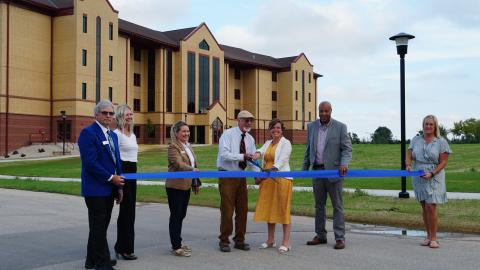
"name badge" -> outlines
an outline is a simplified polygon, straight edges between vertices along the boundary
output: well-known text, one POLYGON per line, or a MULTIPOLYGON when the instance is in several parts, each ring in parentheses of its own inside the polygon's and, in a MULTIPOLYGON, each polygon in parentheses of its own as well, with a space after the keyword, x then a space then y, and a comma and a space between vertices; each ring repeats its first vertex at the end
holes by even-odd
POLYGON ((103 143, 102 141, 103 145, 109 145, 109 141, 103 141, 103 143))

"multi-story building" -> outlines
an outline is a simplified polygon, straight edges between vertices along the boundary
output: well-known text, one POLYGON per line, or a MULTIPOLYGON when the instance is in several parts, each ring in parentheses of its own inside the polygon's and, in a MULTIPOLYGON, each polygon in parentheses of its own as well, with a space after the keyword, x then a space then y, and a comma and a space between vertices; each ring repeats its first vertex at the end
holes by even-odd
POLYGON ((0 154, 4 154, 18 147, 41 141, 56 141, 64 134, 69 141, 75 142, 81 129, 92 121, 94 104, 102 99, 110 99, 115 104, 128 104, 134 109, 136 125, 135 130, 140 143, 169 143, 169 126, 178 120, 185 120, 191 127, 193 142, 203 144, 216 143, 223 130, 236 124, 236 114, 245 108, 256 116, 252 134, 260 144, 268 137, 268 121, 274 118, 281 118, 286 124, 285 135, 295 143, 301 143, 305 141, 307 123, 316 119, 316 79, 321 75, 314 73, 313 66, 303 53, 293 57, 276 58, 225 45, 219 44, 205 22, 196 27, 163 32, 147 28, 118 18, 118 11, 106 0, 0 0, 0 154))

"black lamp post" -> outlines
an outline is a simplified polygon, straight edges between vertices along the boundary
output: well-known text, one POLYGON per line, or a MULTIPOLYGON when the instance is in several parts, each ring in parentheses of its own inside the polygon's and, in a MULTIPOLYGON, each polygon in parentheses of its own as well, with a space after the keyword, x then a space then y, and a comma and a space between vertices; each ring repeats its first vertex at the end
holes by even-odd
POLYGON ((63 109, 62 111, 60 111, 63 122, 63 136, 62 134, 63 142, 63 155, 65 155, 65 148, 66 132, 66 117, 67 119, 66 113, 63 109))
MULTIPOLYGON (((404 33, 400 33, 396 35, 389 38, 391 40, 395 40, 397 48, 397 53, 400 57, 400 80, 401 102, 401 169, 404 170, 406 169, 405 162, 406 157, 406 153, 405 122, 405 54, 407 54, 408 40, 415 38, 414 36, 409 34, 404 33)), ((401 186, 402 190, 399 194, 399 198, 409 198, 409 194, 406 190, 406 177, 401 177, 401 186)))

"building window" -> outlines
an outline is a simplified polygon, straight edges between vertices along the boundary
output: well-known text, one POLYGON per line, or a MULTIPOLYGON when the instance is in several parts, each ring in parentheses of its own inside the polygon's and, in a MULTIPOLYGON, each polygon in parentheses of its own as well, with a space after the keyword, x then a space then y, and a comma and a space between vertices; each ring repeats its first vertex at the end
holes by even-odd
POLYGON ((167 65, 167 80, 166 85, 167 89, 166 94, 166 111, 168 112, 172 112, 173 107, 172 96, 173 96, 172 89, 173 88, 172 81, 172 52, 169 48, 167 51, 166 59, 167 65))
POLYGON ((87 50, 83 49, 82 50, 82 66, 86 66, 87 64, 87 50))
POLYGON ((236 100, 240 100, 241 98, 241 96, 240 89, 235 89, 234 92, 234 97, 236 100))
POLYGON ((98 103, 101 99, 101 66, 102 68, 101 61, 101 55, 102 57, 101 50, 101 18, 97 15, 96 22, 96 42, 95 57, 96 57, 95 61, 96 83, 95 81, 96 103, 98 103))
POLYGON ((308 93, 308 102, 311 102, 311 93, 308 93))
POLYGON ((311 120, 311 112, 307 113, 309 114, 309 123, 311 120))
POLYGON ((151 112, 155 111, 155 51, 154 49, 150 49, 149 51, 148 49, 148 54, 147 81, 147 112, 151 112))
POLYGON ((199 113, 205 113, 209 106, 209 89, 210 83, 209 78, 210 80, 209 71, 209 56, 201 55, 200 54, 199 61, 199 108, 198 106, 199 113))
POLYGON ((309 83, 311 83, 311 73, 309 71, 309 83))
POLYGON ((295 70, 295 81, 298 81, 298 70, 295 70))
POLYGON ((195 59, 196 55, 192 52, 188 52, 187 61, 188 66, 187 67, 187 112, 191 113, 195 113, 195 63, 195 59))
POLYGON ((134 86, 138 86, 138 87, 142 85, 140 83, 141 79, 140 74, 136 73, 134 73, 134 86))
POLYGON ((298 112, 296 109, 295 114, 295 120, 298 120, 298 112))
POLYGON ((109 71, 113 71, 113 56, 109 55, 109 71))
POLYGON ((136 136, 138 139, 140 136, 140 126, 135 125, 133 129, 133 132, 136 136))
POLYGON ((136 47, 134 47, 134 61, 141 61, 141 49, 136 47))
POLYGON ((87 96, 87 85, 84 81, 82 84, 82 99, 85 100, 86 100, 87 96))
POLYGON ((165 134, 167 139, 171 138, 170 133, 171 135, 171 126, 166 126, 166 134, 165 134))
POLYGON ((234 112, 234 117, 236 120, 239 113, 240 113, 240 109, 235 109, 234 112))
POLYGON ((140 99, 134 99, 133 109, 135 112, 139 112, 141 110, 141 106, 140 99))
POLYGON ((295 91, 295 100, 298 100, 298 91, 295 91))
POLYGON ((276 119, 277 117, 277 111, 272 111, 272 119, 276 119))
POLYGON ((272 101, 277 101, 277 91, 272 91, 272 101))
POLYGON ((218 58, 213 58, 213 101, 219 101, 219 96, 220 92, 219 87, 219 76, 220 78, 219 69, 220 65, 219 60, 218 58))
POLYGON ((273 82, 277 82, 277 72, 276 71, 272 71, 272 80, 273 82))
POLYGON ((155 130, 156 130, 154 125, 153 124, 153 128, 145 130, 148 132, 146 132, 149 139, 150 138, 155 138, 155 130))
POLYGON ((108 87, 108 96, 110 101, 113 102, 113 89, 112 87, 108 87))
POLYGON ((234 71, 234 77, 236 80, 240 80, 241 78, 241 72, 239 68, 235 68, 234 71))
POLYGON ((82 25, 83 33, 87 33, 87 15, 83 15, 82 25))
POLYGON ((113 40, 113 23, 109 23, 109 40, 113 40))
POLYGON ((205 50, 209 50, 209 46, 207 42, 204 40, 202 40, 199 44, 199 48, 205 50))

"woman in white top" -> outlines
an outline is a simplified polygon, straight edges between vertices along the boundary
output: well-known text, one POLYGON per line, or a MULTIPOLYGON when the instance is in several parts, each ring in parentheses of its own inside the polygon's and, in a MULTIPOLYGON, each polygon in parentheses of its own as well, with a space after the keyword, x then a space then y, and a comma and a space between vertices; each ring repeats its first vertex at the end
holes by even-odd
MULTIPOLYGON (((291 229, 290 214, 290 207, 292 194, 293 178, 268 178, 264 179, 259 179, 259 193, 254 216, 254 221, 267 222, 268 234, 267 240, 262 244, 260 248, 270 248, 275 247, 274 237, 275 235, 275 223, 283 224, 283 239, 282 244, 278 250, 281 254, 287 253, 291 248, 289 244, 289 238, 291 229)), ((284 124, 278 119, 273 119, 269 124, 269 129, 272 139, 266 142, 256 153, 255 159, 262 155, 263 159, 263 169, 273 171, 290 171, 289 159, 292 149, 290 141, 283 137, 284 124)))
MULTIPOLYGON (((136 193, 137 185, 136 180, 128 180, 123 187, 123 200, 120 204, 120 209, 117 224, 117 241, 115 245, 116 258, 122 258, 126 260, 136 260, 137 258, 134 253, 134 240, 135 234, 134 230, 135 216, 136 193)), ((137 168, 138 146, 135 134, 133 132, 134 123, 132 109, 127 105, 119 105, 116 110, 115 118, 117 123, 117 128, 115 131, 118 137, 118 142, 123 173, 137 173, 137 168)))

